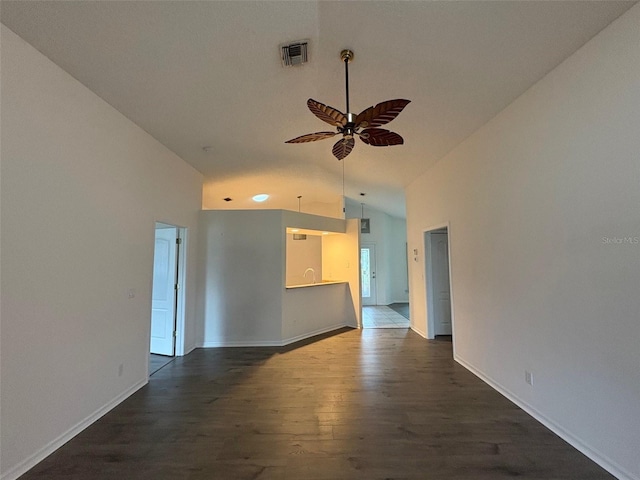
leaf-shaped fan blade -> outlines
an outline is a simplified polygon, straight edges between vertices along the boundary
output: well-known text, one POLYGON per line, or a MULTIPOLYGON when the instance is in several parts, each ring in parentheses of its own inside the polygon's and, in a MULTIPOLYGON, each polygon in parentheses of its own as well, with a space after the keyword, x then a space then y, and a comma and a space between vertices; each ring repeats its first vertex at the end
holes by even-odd
POLYGON ((374 146, 386 146, 399 145, 404 143, 403 138, 398 134, 385 129, 373 128, 363 130, 359 135, 362 141, 367 144, 374 146))
POLYGON ((325 131, 323 132, 319 132, 303 135, 287 141, 284 143, 306 143, 324 139, 329 138, 335 136, 338 132, 331 132, 325 131))
POLYGON ((352 137, 350 138, 344 138, 338 141, 333 147, 332 152, 335 157, 339 160, 344 159, 352 150, 355 144, 354 138, 352 137))
POLYGON ((323 104, 312 99, 308 99, 307 104, 310 111, 320 119, 331 125, 338 127, 346 125, 347 121, 346 115, 334 108, 323 104))
POLYGON ((358 115, 355 121, 356 127, 368 128, 373 127, 377 127, 388 123, 398 116, 404 108, 411 101, 403 99, 395 99, 379 103, 375 106, 369 107, 358 115))

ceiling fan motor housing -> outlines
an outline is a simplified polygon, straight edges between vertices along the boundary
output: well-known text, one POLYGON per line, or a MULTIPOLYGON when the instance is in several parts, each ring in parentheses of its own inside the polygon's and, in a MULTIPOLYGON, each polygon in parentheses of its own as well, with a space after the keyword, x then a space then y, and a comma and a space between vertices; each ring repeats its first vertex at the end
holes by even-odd
POLYGON ((346 115, 347 119, 347 123, 345 125, 342 130, 342 132, 345 138, 353 138, 353 137, 355 133, 355 123, 356 115, 352 113, 347 113, 346 115))

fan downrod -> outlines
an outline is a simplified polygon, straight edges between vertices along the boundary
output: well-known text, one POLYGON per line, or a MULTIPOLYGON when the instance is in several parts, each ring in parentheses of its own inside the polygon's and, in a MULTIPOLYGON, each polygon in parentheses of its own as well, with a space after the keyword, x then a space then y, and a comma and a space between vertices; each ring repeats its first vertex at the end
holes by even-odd
POLYGON ((348 63, 352 61, 354 57, 354 52, 348 49, 345 49, 341 51, 340 56, 341 60, 348 63))

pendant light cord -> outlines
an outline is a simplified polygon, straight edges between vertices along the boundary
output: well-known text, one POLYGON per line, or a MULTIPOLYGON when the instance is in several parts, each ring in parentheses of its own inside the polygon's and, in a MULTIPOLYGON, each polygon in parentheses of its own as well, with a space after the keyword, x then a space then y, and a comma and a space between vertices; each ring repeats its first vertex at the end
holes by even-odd
POLYGON ((343 159, 342 164, 342 183, 343 209, 343 213, 346 217, 346 209, 345 188, 345 166, 346 160, 343 159))

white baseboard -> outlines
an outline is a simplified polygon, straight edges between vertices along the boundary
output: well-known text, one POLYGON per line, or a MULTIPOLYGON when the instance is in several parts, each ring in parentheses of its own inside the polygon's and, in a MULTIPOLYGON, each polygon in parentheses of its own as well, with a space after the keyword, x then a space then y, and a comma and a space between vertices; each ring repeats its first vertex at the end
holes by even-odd
POLYGON ((427 339, 427 337, 426 332, 424 332, 419 329, 414 325, 411 325, 411 330, 412 330, 419 335, 424 338, 427 339))
POLYGON ((200 348, 233 347, 280 347, 318 335, 332 331, 341 328, 350 326, 345 323, 341 323, 326 327, 295 336, 280 340, 259 341, 249 340, 208 341, 201 344, 200 348))
POLYGON ((282 346, 282 342, 280 341, 241 340, 223 340, 221 341, 210 341, 202 342, 199 348, 206 348, 229 347, 275 347, 282 346))
POLYGON ((594 449, 570 432, 565 429, 560 425, 540 412, 496 381, 471 365, 459 356, 454 354, 454 360, 471 372, 537 420, 590 459, 599 465, 620 480, 640 480, 640 478, 629 472, 603 454, 594 449))
POLYGON ((319 335, 336 330, 342 328, 351 326, 345 323, 341 323, 330 326, 321 328, 311 332, 309 332, 286 339, 283 339, 282 346, 288 345, 314 336, 319 335))
POLYGON ((142 387, 149 381, 145 378, 134 385, 69 429, 61 435, 50 442, 38 451, 4 473, 0 475, 0 480, 15 480, 43 460, 52 453, 107 413, 125 400, 142 387))
POLYGON ((189 347, 185 346, 183 356, 185 356, 187 355, 197 348, 198 348, 198 345, 194 343, 188 346, 189 347))

